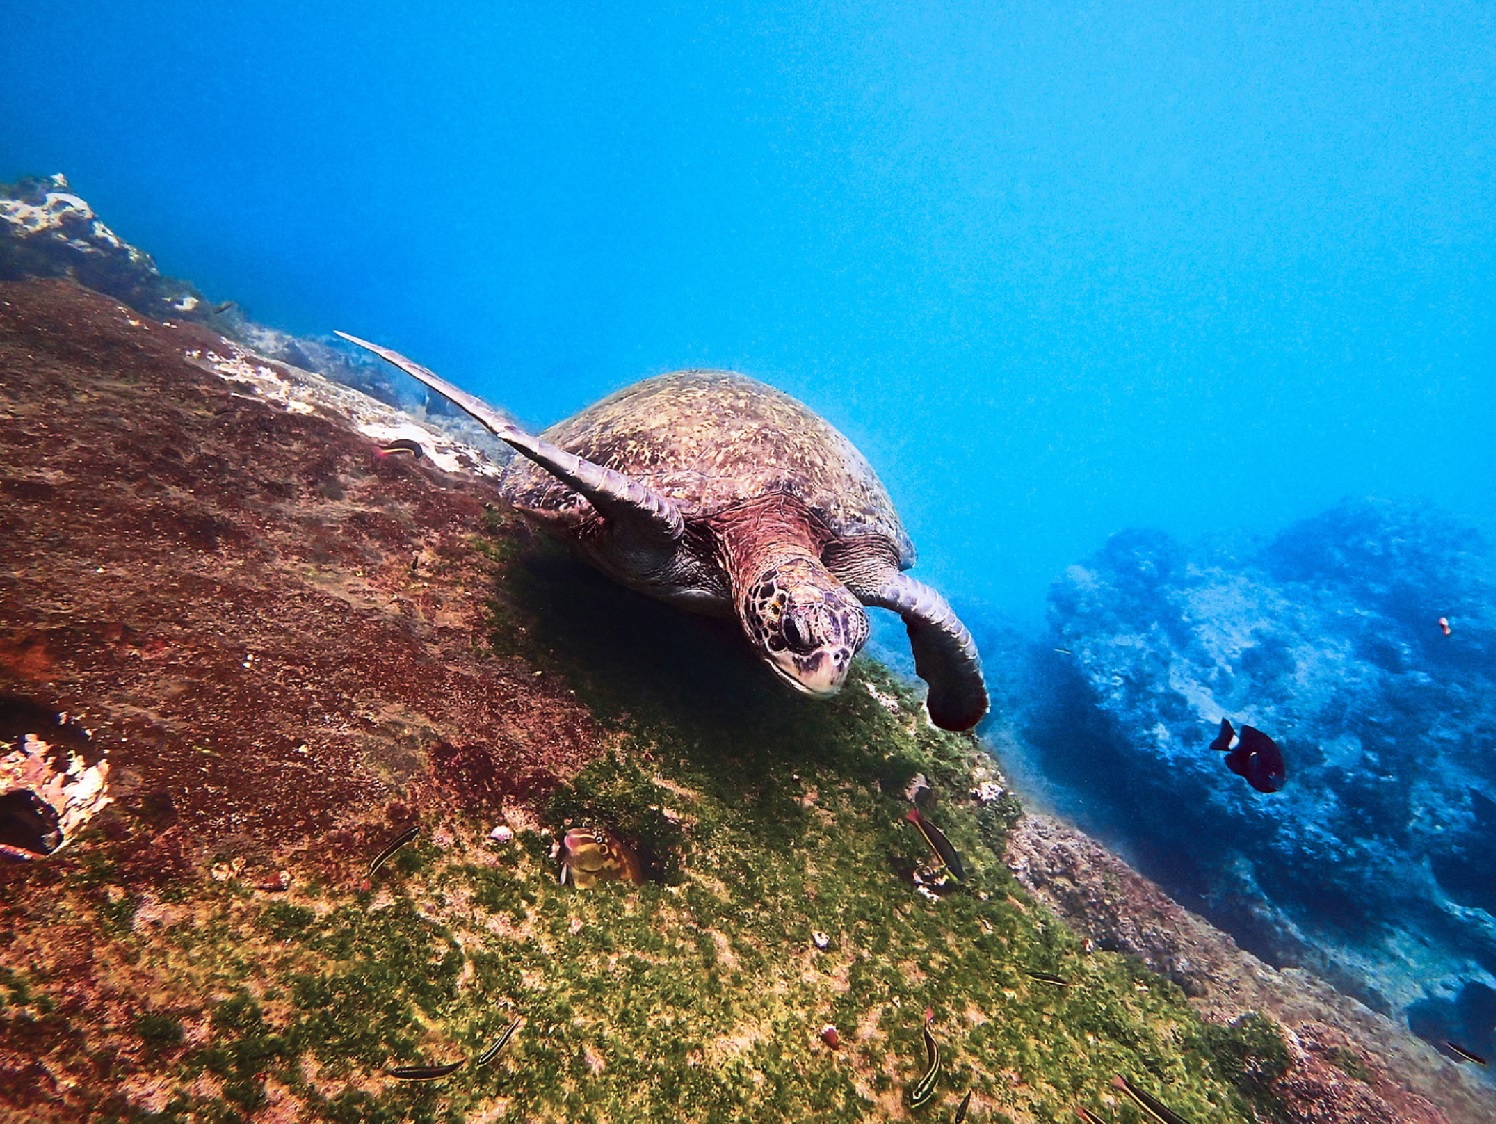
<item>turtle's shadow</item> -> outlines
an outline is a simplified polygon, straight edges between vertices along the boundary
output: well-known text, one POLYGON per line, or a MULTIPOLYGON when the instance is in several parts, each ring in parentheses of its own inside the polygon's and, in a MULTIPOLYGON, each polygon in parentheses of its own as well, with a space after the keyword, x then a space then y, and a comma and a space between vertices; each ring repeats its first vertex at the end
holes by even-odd
POLYGON ((687 751, 713 757, 732 756, 742 764, 822 757, 829 742, 839 736, 840 704, 806 698, 779 681, 753 654, 736 621, 692 614, 629 591, 596 572, 554 544, 537 542, 524 550, 509 574, 507 594, 525 603, 530 619, 529 639, 541 653, 552 652, 582 700, 603 717, 651 722, 657 716, 677 728, 691 743, 687 751))

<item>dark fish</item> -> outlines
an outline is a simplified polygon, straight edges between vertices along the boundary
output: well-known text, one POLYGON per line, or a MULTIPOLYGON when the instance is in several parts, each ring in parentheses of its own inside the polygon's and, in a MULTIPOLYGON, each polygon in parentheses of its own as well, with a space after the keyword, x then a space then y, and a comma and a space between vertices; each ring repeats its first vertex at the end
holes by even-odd
POLYGON ((390 842, 375 858, 369 867, 368 876, 372 877, 389 858, 401 847, 415 838, 419 831, 418 826, 411 826, 390 842))
POLYGON ((1271 738, 1248 724, 1241 728, 1238 745, 1226 755, 1225 761, 1230 770, 1245 778, 1252 787, 1260 792, 1271 793, 1281 788, 1285 778, 1285 767, 1281 750, 1271 738))
POLYGON ((216 305, 213 310, 214 314, 221 315, 225 313, 236 306, 236 301, 229 300, 216 305))
POLYGON ((974 1090, 969 1090, 960 1103, 954 1117, 953 1124, 961 1124, 965 1119, 973 1094, 974 1090))
POLYGON ((1210 744, 1209 749, 1213 752, 1228 752, 1235 733, 1231 723, 1228 719, 1222 718, 1218 735, 1210 744))
POLYGON ((965 879, 964 867, 958 854, 942 831, 926 820, 917 808, 912 808, 905 814, 905 819, 917 828, 954 878, 960 881, 965 879))
POLYGON ((1025 971, 1026 975, 1035 980, 1059 986, 1066 987, 1070 986, 1070 981, 1060 976, 1048 972, 1032 971, 1025 971))
POLYGON ((481 1067, 491 1061, 509 1040, 522 1021, 520 1017, 516 1018, 501 1035, 498 1040, 485 1050, 477 1059, 475 1064, 481 1067))
POLYGON ((1126 1093, 1151 1116, 1163 1124, 1189 1124, 1185 1119, 1168 1108, 1155 1098, 1135 1085, 1123 1076, 1117 1075, 1112 1080, 1113 1087, 1126 1093))
POLYGON ((465 1063, 462 1061, 440 1065, 417 1065, 393 1067, 386 1070, 389 1076, 405 1080, 432 1080, 447 1076, 459 1069, 465 1063))
POLYGON ((420 459, 423 455, 423 449, 419 442, 409 438, 399 438, 380 446, 376 455, 382 458, 401 455, 407 455, 414 459, 420 459))
POLYGON ((1444 1045, 1460 1059, 1484 1066, 1488 1065, 1487 1059, 1466 1049, 1451 1041, 1445 1040, 1444 1045))
POLYGON ((910 1091, 910 1108, 919 1108, 933 1097, 937 1080, 941 1069, 941 1061, 937 1043, 929 1029, 930 1017, 928 1013, 922 1028, 927 1055, 927 1070, 910 1091))

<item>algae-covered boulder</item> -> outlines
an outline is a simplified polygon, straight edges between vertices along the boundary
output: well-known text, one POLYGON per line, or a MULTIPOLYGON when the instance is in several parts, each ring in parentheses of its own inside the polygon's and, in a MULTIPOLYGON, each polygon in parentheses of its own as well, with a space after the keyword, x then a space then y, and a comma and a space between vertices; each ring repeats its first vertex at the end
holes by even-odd
POLYGON ((0 279, 18 280, 29 276, 66 278, 113 297, 149 317, 207 321, 213 309, 192 285, 163 276, 149 255, 120 238, 69 185, 64 175, 53 175, 0 186, 0 279))
POLYGON ((503 461, 508 451, 438 397, 429 402, 396 383, 382 364, 366 361, 324 340, 299 337, 254 320, 234 301, 211 301, 193 284, 161 273, 152 256, 116 233, 71 186, 64 175, 29 177, 0 186, 0 281, 33 278, 67 279, 111 298, 153 320, 202 325, 272 360, 323 375, 362 391, 381 402, 441 418, 441 425, 503 461))

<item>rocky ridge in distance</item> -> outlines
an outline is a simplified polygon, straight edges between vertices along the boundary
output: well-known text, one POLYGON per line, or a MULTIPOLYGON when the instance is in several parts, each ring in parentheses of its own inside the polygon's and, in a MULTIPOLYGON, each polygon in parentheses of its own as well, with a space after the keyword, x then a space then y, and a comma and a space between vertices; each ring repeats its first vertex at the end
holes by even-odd
POLYGON ((1269 963, 1304 965, 1440 1044, 1447 1038, 1485 1055, 1496 1048, 1496 863, 1490 845, 1496 816, 1496 619, 1492 615, 1491 551, 1478 533, 1426 504, 1349 499, 1248 549, 1184 545, 1156 531, 1125 531, 1057 582, 1050 597, 1051 640, 1033 650, 1023 734, 1044 768, 1070 795, 1059 806, 1074 808, 1092 830, 1126 841, 1159 882, 1221 923, 1269 963), (1260 794, 1231 774, 1208 747, 1223 718, 1264 729, 1282 745, 1289 777, 1280 792, 1260 794))

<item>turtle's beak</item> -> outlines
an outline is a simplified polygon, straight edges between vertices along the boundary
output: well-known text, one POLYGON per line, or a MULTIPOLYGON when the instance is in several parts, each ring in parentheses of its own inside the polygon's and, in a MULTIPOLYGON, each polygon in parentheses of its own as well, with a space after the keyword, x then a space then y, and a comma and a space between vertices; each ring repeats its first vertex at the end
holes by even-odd
POLYGON ((850 668, 853 653, 845 646, 823 648, 803 656, 789 653, 775 653, 766 661, 781 679, 800 692, 815 697, 830 697, 841 689, 850 668))
POLYGON ((756 651, 782 680, 798 691, 818 698, 837 694, 847 677, 854 656, 868 637, 869 625, 863 605, 814 558, 791 558, 763 572, 739 596, 741 622, 756 651))

